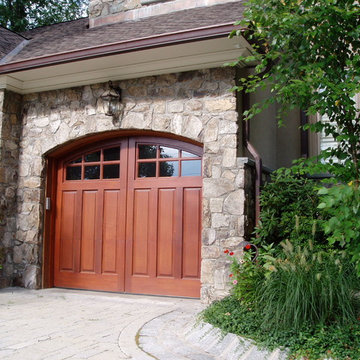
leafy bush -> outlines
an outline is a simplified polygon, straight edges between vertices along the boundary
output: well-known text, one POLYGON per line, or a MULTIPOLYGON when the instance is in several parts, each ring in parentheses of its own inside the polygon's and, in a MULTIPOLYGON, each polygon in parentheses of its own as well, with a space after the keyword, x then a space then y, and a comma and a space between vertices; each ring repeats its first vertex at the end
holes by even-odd
POLYGON ((226 332, 228 332, 244 336, 250 336, 256 340, 260 336, 261 320, 258 313, 254 311, 250 308, 243 304, 233 296, 230 296, 215 302, 201 313, 200 316, 203 321, 210 323, 226 332))
POLYGON ((301 243, 305 242, 309 239, 313 239, 315 243, 325 243, 323 231, 319 224, 320 220, 320 215, 317 207, 319 203, 319 198, 317 193, 318 187, 317 183, 313 180, 295 174, 289 169, 279 169, 272 174, 272 181, 264 186, 260 197, 261 213, 261 221, 256 231, 260 243, 273 243, 277 244, 289 238, 293 243, 301 243))
POLYGON ((329 189, 325 188, 320 189, 319 193, 321 197, 321 202, 318 207, 327 216, 328 220, 323 223, 324 230, 330 244, 339 244, 344 247, 352 257, 352 259, 356 264, 358 273, 360 276, 360 192, 358 184, 351 183, 346 185, 336 185, 329 189))

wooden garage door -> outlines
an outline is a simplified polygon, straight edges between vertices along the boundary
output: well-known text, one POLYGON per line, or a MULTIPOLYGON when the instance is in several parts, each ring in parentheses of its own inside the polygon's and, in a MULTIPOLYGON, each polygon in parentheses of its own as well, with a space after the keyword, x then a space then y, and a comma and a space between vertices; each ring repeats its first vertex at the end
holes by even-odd
POLYGON ((64 287, 137 293, 199 297, 200 291, 201 182, 201 147, 173 140, 145 137, 136 137, 121 140, 86 149, 59 162, 56 216, 54 286, 64 287))

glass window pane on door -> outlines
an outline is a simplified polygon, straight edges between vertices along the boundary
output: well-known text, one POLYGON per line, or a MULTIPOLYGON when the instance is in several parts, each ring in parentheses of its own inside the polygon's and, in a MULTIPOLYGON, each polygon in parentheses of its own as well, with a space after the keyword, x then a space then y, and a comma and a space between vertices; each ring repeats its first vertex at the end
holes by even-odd
POLYGON ((182 161, 182 176, 201 176, 201 160, 189 160, 187 161, 182 161))
POLYGON ((169 177, 178 176, 179 172, 179 166, 178 161, 166 161, 164 162, 160 162, 160 176, 163 177, 169 177))
POLYGON ((88 180, 99 179, 100 179, 100 166, 98 165, 94 165, 96 166, 85 166, 85 174, 84 179, 88 180))
POLYGON ((73 167, 67 167, 66 170, 66 180, 81 180, 81 166, 77 166, 73 167))
POLYGON ((182 151, 182 157, 185 158, 191 158, 198 157, 198 156, 192 153, 184 151, 182 151))
POLYGON ((144 178, 145 177, 155 177, 156 175, 156 162, 149 162, 147 163, 139 163, 138 166, 138 177, 144 178))
POLYGON ((139 159, 151 159, 156 158, 157 146, 155 145, 140 145, 138 146, 139 152, 139 159))
POLYGON ((81 163, 82 161, 82 157, 79 158, 70 162, 70 164, 72 164, 81 163))
POLYGON ((119 147, 115 147, 115 148, 106 149, 103 151, 104 157, 104 161, 113 161, 120 160, 120 149, 119 147))
POLYGON ((179 153, 178 149, 168 147, 160 146, 160 158, 177 158, 179 157, 179 153))
POLYGON ((85 155, 85 162, 96 162, 100 161, 100 151, 96 151, 96 152, 89 154, 85 155))
POLYGON ((120 176, 120 165, 118 164, 115 164, 111 165, 104 165, 103 168, 103 177, 104 179, 108 179, 119 178, 120 176))

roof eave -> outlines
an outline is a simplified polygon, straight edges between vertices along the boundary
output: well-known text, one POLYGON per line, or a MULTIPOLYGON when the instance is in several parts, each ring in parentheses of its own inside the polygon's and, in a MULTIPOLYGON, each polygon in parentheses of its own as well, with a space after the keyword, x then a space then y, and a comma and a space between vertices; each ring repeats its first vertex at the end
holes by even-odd
POLYGON ((0 65, 0 74, 5 74, 32 69, 78 61, 124 53, 146 49, 159 47, 190 42, 194 42, 209 39, 213 39, 221 37, 226 37, 234 28, 234 23, 227 23, 218 25, 193 29, 136 39, 109 44, 62 53, 28 59, 0 65))

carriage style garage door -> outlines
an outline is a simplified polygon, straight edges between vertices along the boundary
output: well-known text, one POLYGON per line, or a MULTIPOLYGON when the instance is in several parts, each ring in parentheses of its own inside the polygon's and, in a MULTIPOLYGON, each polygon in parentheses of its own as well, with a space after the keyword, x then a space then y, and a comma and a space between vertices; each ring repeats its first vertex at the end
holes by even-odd
POLYGON ((202 148, 191 144, 163 138, 135 137, 110 142, 89 148, 60 161, 58 166, 55 238, 54 285, 60 287, 152 294, 200 297, 201 188, 202 184, 201 167, 202 148))

